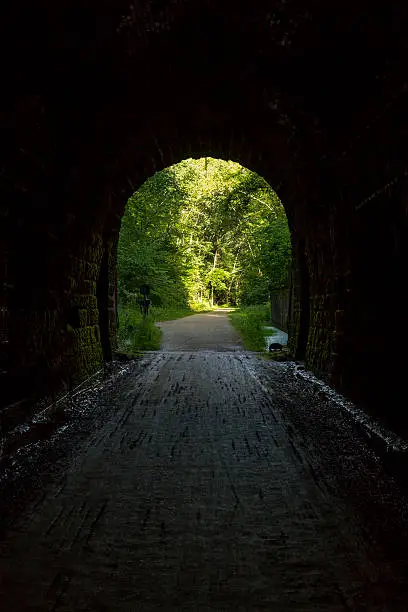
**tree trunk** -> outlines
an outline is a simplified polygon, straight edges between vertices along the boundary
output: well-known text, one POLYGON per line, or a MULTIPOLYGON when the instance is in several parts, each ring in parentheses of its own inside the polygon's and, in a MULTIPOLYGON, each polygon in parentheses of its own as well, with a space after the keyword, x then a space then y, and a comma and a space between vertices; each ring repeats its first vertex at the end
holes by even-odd
POLYGON ((215 249, 213 264, 212 270, 214 270, 216 268, 218 256, 218 248, 215 249))

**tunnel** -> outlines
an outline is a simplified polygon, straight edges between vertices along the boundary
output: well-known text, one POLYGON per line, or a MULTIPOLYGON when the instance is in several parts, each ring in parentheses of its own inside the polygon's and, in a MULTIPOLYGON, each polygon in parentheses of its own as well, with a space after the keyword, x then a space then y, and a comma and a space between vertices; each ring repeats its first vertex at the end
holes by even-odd
POLYGON ((1 166, 1 331, 0 378, 2 406, 28 410, 34 401, 51 402, 82 382, 112 358, 116 335, 115 290, 116 250, 122 215, 129 196, 153 173, 187 158, 213 157, 236 161, 265 177, 284 203, 292 236, 293 257, 289 337, 291 355, 334 388, 396 426, 406 425, 404 361, 400 354, 406 344, 407 212, 407 89, 405 61, 407 50, 407 7, 382 3, 368 9, 364 2, 283 1, 247 3, 179 0, 90 1, 84 4, 39 2, 34 5, 24 1, 8 8, 4 37, 6 63, 2 112, 4 157, 1 166))

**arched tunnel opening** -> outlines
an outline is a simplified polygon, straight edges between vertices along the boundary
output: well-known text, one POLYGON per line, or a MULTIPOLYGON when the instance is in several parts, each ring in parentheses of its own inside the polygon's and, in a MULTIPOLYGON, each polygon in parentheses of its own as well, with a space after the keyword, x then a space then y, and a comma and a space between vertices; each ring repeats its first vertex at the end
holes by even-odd
MULTIPOLYGON (((399 399, 404 392, 403 367, 397 357, 401 344, 393 334, 385 331, 384 317, 389 317, 391 307, 394 321, 403 309, 403 300, 398 292, 404 274, 405 184, 403 177, 362 201, 355 211, 343 194, 335 206, 297 199, 287 190, 284 201, 292 233, 293 259, 289 329, 292 358, 305 360, 307 367, 382 418, 399 427, 406 420, 399 399), (396 208, 388 226, 383 210, 390 202, 396 208), (382 375, 375 388, 372 383, 372 373, 381 364, 382 375)), ((110 187, 97 198, 81 186, 79 202, 74 204, 70 199, 57 210, 36 206, 26 190, 16 186, 21 205, 7 214, 8 236, 14 240, 3 252, 5 278, 2 309, 3 401, 6 406, 31 403, 45 398, 51 401, 93 374, 105 360, 111 360, 116 332, 116 251, 121 221, 126 199, 143 180, 125 174, 121 188, 114 190, 110 187)), ((236 157, 249 167, 255 166, 262 176, 271 176, 262 161, 251 165, 250 147, 240 142, 235 155, 223 155, 222 148, 212 150, 213 157, 236 157)), ((152 172, 169 165, 151 158, 151 168, 145 167, 139 176, 145 178, 152 172)), ((202 144, 204 156, 211 150, 202 144)), ((169 162, 174 161, 169 150, 169 162)))
MULTIPOLYGON (((281 330, 288 331, 289 307, 289 272, 292 267, 290 231, 284 208, 277 195, 263 178, 234 162, 204 157, 200 159, 188 159, 154 174, 132 195, 126 206, 118 242, 118 251, 114 258, 117 262, 117 318, 118 350, 152 348, 157 346, 152 320, 142 317, 142 303, 148 298, 151 318, 158 321, 206 310, 219 306, 251 308, 245 312, 255 326, 257 317, 263 318, 265 325, 273 323, 281 330), (143 346, 142 338, 136 339, 143 331, 152 335, 152 342, 143 346)), ((263 351, 265 339, 260 328, 256 345, 263 351)), ((108 305, 102 301, 99 311, 108 305)), ((110 323, 105 316, 106 327, 110 323)))

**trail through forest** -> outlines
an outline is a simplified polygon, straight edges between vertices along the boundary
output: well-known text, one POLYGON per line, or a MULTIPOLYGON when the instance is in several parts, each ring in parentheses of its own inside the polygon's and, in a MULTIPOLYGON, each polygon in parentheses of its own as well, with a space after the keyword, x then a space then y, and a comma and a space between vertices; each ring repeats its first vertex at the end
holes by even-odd
POLYGON ((162 335, 161 350, 187 350, 191 351, 198 350, 232 351, 239 350, 243 350, 242 344, 239 336, 230 323, 228 317, 228 313, 229 309, 219 309, 212 312, 199 314, 172 321, 163 322, 157 324, 162 331, 162 335))

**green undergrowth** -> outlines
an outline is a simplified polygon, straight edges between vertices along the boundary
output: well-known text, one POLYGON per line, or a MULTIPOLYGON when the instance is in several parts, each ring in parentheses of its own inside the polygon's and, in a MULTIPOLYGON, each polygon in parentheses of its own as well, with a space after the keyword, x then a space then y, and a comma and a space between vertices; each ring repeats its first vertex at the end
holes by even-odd
POLYGON ((173 320, 196 314, 200 312, 206 312, 209 310, 208 306, 200 304, 193 304, 191 308, 182 306, 166 307, 152 306, 147 317, 142 316, 138 307, 131 305, 119 309, 119 322, 117 334, 118 351, 130 355, 136 355, 145 350, 158 350, 160 347, 162 331, 156 326, 156 323, 166 321, 173 320))
POLYGON ((265 335, 264 326, 270 323, 270 313, 268 304, 252 306, 243 307, 229 313, 229 317, 232 324, 240 335, 246 349, 254 351, 265 351, 265 335))
POLYGON ((151 314, 143 318, 138 309, 130 307, 123 310, 119 311, 119 323, 117 333, 118 351, 130 355, 134 355, 138 353, 142 350, 154 350, 158 349, 160 345, 161 333, 160 329, 155 325, 155 320, 151 314))

